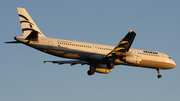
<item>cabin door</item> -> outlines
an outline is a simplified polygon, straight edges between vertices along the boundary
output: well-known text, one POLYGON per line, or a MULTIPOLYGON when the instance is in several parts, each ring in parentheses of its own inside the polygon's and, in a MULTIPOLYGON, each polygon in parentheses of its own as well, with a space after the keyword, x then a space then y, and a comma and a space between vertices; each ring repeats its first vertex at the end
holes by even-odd
POLYGON ((48 47, 53 47, 53 45, 52 38, 48 38, 48 47))
POLYGON ((97 46, 95 45, 93 45, 93 48, 94 52, 97 52, 97 46))

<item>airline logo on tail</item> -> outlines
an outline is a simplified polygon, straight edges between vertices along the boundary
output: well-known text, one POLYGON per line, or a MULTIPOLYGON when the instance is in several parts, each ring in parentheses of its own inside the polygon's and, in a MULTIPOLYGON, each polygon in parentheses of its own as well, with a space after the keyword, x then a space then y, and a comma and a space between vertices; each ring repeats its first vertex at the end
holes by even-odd
POLYGON ((20 24, 24 23, 28 23, 30 27, 31 28, 26 28, 22 29, 23 34, 25 32, 23 31, 29 30, 33 31, 33 26, 32 28, 33 23, 29 22, 28 18, 27 18, 24 16, 20 14, 19 13, 19 17, 21 17, 25 19, 26 20, 20 21, 20 24))
POLYGON ((41 37, 45 37, 41 32, 30 16, 24 8, 19 8, 18 6, 17 11, 18 9, 19 18, 22 30, 23 36, 28 36, 31 32, 36 31, 37 31, 39 36, 41 37))

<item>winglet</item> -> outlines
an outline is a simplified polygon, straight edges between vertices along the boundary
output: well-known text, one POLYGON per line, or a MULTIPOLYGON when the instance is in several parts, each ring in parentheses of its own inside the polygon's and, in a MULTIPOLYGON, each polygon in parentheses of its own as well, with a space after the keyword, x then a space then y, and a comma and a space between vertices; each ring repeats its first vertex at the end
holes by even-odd
POLYGON ((133 32, 135 32, 129 28, 128 28, 130 33, 133 32))
POLYGON ((47 61, 43 59, 44 63, 47 61))

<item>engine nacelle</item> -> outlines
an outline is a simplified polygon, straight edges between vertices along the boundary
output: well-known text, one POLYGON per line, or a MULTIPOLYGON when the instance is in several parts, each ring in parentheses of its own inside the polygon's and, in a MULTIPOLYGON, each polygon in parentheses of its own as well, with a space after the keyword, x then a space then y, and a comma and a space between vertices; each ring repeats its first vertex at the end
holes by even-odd
POLYGON ((111 72, 111 69, 107 69, 99 68, 95 68, 95 72, 101 73, 108 74, 111 72))
POLYGON ((123 61, 134 64, 140 64, 141 60, 141 58, 139 56, 135 55, 126 55, 128 56, 124 56, 122 59, 123 61))
POLYGON ((109 69, 108 70, 107 65, 98 64, 97 66, 96 64, 95 72, 107 74, 111 72, 111 69, 109 69))

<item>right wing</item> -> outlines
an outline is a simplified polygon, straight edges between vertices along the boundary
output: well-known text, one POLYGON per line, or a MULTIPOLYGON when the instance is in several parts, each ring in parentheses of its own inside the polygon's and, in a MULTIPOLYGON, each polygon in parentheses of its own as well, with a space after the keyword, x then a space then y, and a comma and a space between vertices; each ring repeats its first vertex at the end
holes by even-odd
POLYGON ((43 59, 44 63, 49 62, 56 63, 60 65, 63 64, 70 64, 72 66, 73 65, 79 64, 83 65, 88 64, 90 63, 82 60, 72 61, 47 61, 43 59))
POLYGON ((111 52, 107 54, 104 58, 109 58, 110 57, 124 55, 125 52, 126 54, 129 50, 131 46, 136 35, 136 33, 129 28, 129 32, 128 33, 118 44, 111 52))

